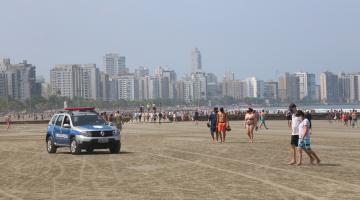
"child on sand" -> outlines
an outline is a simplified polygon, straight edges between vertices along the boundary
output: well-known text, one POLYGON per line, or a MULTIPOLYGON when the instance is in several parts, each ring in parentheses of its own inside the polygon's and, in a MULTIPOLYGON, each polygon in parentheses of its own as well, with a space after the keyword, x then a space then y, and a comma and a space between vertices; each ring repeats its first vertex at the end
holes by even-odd
POLYGON ((310 158, 310 161, 312 165, 315 159, 316 160, 316 164, 320 164, 320 160, 314 151, 311 149, 310 144, 310 124, 309 120, 305 118, 305 115, 303 111, 299 110, 296 113, 296 117, 301 117, 302 120, 300 124, 299 125, 299 134, 298 153, 299 156, 298 160, 297 165, 301 165, 302 163, 302 150, 306 150, 305 151, 310 158))

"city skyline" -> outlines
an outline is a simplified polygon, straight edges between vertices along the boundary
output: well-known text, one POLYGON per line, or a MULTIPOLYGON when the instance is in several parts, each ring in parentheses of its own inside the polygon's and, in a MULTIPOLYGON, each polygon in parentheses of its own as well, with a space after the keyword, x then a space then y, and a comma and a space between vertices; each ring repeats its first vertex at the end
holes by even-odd
POLYGON ((357 70, 360 65, 359 49, 360 45, 358 38, 360 31, 359 12, 360 2, 355 0, 341 1, 336 0, 302 1, 284 1, 280 0, 268 1, 207 1, 203 0, 195 1, 190 0, 170 2, 158 0, 152 1, 107 1, 107 3, 83 1, 27 1, 16 0, 2 2, 4 9, 0 14, 0 21, 6 30, 1 33, 0 41, 1 45, 0 57, 10 57, 16 64, 25 58, 36 65, 38 74, 49 80, 48 72, 53 65, 59 63, 94 63, 102 70, 103 55, 110 52, 116 52, 126 57, 127 67, 132 70, 138 66, 147 66, 152 71, 159 66, 168 66, 177 71, 179 77, 188 72, 192 64, 188 57, 192 48, 197 47, 202 51, 202 68, 222 76, 227 71, 234 71, 239 80, 254 75, 261 79, 274 79, 283 72, 312 71, 317 74, 327 70, 337 73, 357 70))

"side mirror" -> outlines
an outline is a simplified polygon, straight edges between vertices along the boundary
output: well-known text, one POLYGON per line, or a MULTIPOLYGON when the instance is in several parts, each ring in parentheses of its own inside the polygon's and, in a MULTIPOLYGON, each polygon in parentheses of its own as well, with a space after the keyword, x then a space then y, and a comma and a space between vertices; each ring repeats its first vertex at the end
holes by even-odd
POLYGON ((109 126, 113 126, 115 125, 111 122, 109 122, 108 124, 109 126))
POLYGON ((63 124, 63 128, 71 128, 70 124, 63 124))

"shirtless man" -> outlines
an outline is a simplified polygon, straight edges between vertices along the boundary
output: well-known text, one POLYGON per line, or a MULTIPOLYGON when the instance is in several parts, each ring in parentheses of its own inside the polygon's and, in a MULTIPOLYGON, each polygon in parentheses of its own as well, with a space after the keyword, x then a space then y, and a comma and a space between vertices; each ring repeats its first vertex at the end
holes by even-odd
POLYGON ((260 124, 259 128, 261 129, 264 124, 264 126, 267 130, 268 128, 266 125, 265 120, 265 116, 266 114, 264 110, 263 109, 260 113, 260 124))
POLYGON ((220 137, 221 143, 224 143, 225 141, 226 134, 226 130, 228 126, 228 117, 226 113, 225 114, 224 109, 222 106, 220 109, 220 112, 217 113, 217 126, 220 137))
POLYGON ((253 109, 249 107, 245 115, 245 119, 244 126, 247 131, 247 134, 249 138, 249 143, 253 143, 253 135, 254 129, 257 123, 257 119, 253 109))

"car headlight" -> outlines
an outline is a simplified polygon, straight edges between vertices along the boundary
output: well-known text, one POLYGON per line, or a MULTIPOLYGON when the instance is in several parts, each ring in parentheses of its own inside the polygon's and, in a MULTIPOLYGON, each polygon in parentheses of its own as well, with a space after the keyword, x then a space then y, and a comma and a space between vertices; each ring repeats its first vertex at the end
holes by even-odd
POLYGON ((114 136, 121 134, 120 133, 120 131, 116 129, 117 130, 113 130, 112 133, 114 136))

